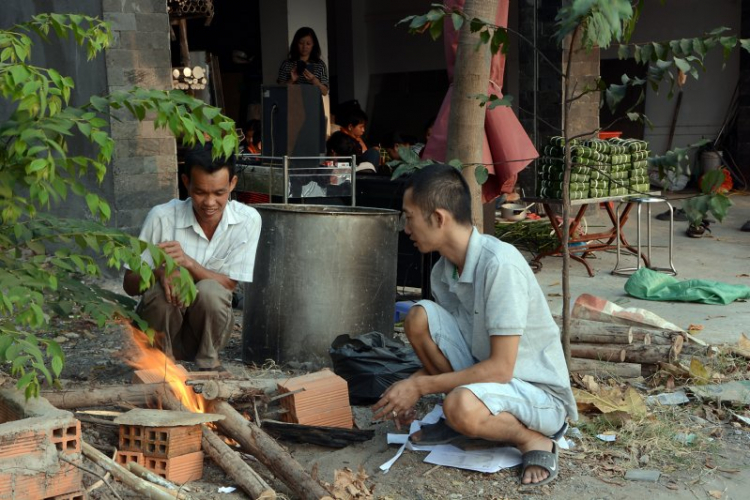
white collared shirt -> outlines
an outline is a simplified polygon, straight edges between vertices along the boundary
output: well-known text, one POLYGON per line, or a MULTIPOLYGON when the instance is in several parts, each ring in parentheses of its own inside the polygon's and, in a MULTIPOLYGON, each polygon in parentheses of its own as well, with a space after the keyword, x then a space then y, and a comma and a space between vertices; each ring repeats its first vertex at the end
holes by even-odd
MULTIPOLYGON (((139 236, 141 240, 154 244, 170 241, 178 241, 186 254, 195 260, 206 269, 227 276, 231 279, 241 282, 252 282, 255 258, 261 227, 261 217, 255 209, 233 200, 227 203, 218 226, 210 242, 199 224, 192 208, 192 202, 189 198, 185 200, 174 199, 164 204, 154 207, 147 216, 139 236)), ((153 258, 147 249, 142 255, 142 260, 153 267, 153 258)))

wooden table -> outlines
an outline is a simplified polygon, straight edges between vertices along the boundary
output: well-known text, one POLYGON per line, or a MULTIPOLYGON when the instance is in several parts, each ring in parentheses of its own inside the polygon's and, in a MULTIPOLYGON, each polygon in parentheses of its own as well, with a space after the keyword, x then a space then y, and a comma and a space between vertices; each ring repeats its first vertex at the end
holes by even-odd
MULTIPOLYGON (((636 198, 644 196, 639 194, 624 195, 570 200, 571 208, 579 207, 575 218, 570 222, 569 231, 570 236, 569 243, 584 243, 570 249, 572 259, 583 264, 587 269, 589 276, 594 277, 594 271, 585 259, 586 255, 596 251, 617 250, 618 231, 620 236, 620 245, 635 255, 639 254, 636 248, 627 242, 623 229, 633 207, 637 204, 636 198), (603 203, 611 224, 605 231, 580 235, 575 235, 589 206, 603 203), (627 203, 618 219, 612 202, 627 203)), ((541 259, 553 255, 562 255, 563 251, 562 237, 562 227, 551 205, 563 203, 558 199, 536 198, 524 198, 524 202, 530 202, 541 203, 556 235, 559 243, 555 249, 537 254, 531 262, 541 267, 541 259)), ((641 252, 640 256, 643 260, 646 267, 651 266, 648 257, 641 252)), ((652 196, 657 196, 661 193, 657 191, 648 194, 652 196)))

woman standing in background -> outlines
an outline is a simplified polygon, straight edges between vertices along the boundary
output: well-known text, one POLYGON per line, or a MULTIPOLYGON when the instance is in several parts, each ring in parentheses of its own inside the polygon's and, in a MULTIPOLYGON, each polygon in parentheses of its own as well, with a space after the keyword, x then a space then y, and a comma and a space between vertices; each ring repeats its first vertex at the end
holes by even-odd
POLYGON ((301 27, 295 34, 291 43, 288 57, 280 66, 277 83, 282 84, 309 84, 318 87, 324 97, 329 92, 329 79, 326 65, 321 59, 321 51, 317 36, 311 27, 301 27))

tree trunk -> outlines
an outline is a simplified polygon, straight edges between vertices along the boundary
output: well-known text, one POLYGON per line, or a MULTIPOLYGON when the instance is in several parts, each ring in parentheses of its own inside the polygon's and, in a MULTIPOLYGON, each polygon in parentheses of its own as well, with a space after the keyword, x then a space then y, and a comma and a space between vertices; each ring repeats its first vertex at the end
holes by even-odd
POLYGON ((569 143, 570 121, 569 117, 571 104, 572 85, 570 80, 573 50, 580 27, 577 27, 571 35, 565 70, 563 76, 562 101, 562 113, 563 136, 565 140, 565 163, 562 194, 562 245, 563 249, 562 276, 562 311, 563 323, 561 331, 561 340, 563 351, 568 368, 571 364, 570 327, 570 300, 570 282, 569 278, 570 266, 570 258, 569 243, 570 239, 569 222, 571 209, 569 188, 571 169, 571 155, 569 143))
POLYGON ((638 378, 641 374, 641 365, 632 363, 615 363, 590 359, 576 358, 572 358, 570 368, 571 373, 598 375, 605 375, 626 378, 638 378))
POLYGON ((237 452, 233 450, 220 438, 211 430, 205 426, 202 426, 202 448, 211 459, 221 467, 240 487, 244 491, 254 499, 262 499, 269 500, 277 498, 275 491, 243 460, 237 452))
MULTIPOLYGON (((479 229, 483 229, 483 214, 481 194, 481 186, 477 183, 475 173, 477 166, 483 163, 482 149, 486 108, 479 106, 479 100, 469 96, 488 93, 491 53, 489 44, 480 43, 479 33, 470 33, 470 22, 465 22, 461 29, 458 41, 448 129, 448 137, 446 149, 446 162, 457 158, 464 166, 462 172, 470 188, 472 200, 472 224, 479 229)), ((496 16, 498 0, 467 0, 464 6, 464 12, 470 19, 475 17, 486 20, 494 20, 496 16)), ((451 22, 449 18, 444 22, 451 22)))

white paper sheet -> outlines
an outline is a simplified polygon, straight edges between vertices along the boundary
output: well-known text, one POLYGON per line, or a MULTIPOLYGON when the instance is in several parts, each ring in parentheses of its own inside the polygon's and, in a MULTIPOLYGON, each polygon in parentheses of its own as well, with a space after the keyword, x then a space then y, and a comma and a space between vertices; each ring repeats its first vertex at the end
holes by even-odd
POLYGON ((453 467, 487 473, 493 473, 503 469, 516 466, 521 463, 521 453, 516 447, 501 447, 479 450, 463 450, 451 445, 439 445, 434 447, 433 451, 426 457, 424 461, 432 464, 453 467))
MULTIPOLYGON (((493 473, 503 469, 520 465, 522 453, 515 447, 501 447, 477 450, 463 450, 451 445, 422 446, 413 444, 408 440, 408 436, 418 431, 423 423, 427 424, 436 423, 443 415, 441 406, 437 406, 421 420, 412 422, 409 434, 388 433, 387 438, 388 444, 402 444, 394 457, 379 467, 386 474, 406 449, 417 451, 431 451, 424 461, 428 463, 488 473, 493 473)), ((563 436, 558 443, 563 450, 570 447, 563 436)))

